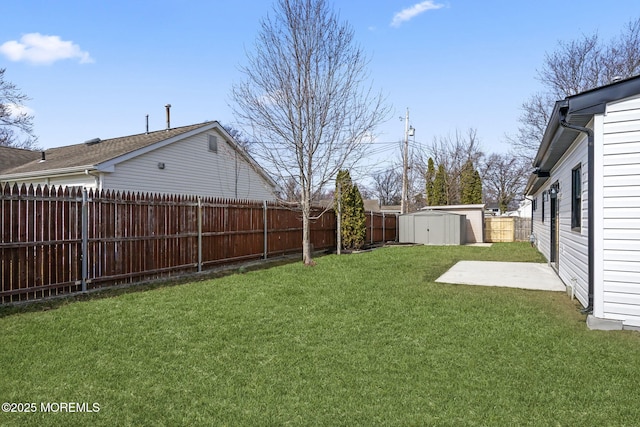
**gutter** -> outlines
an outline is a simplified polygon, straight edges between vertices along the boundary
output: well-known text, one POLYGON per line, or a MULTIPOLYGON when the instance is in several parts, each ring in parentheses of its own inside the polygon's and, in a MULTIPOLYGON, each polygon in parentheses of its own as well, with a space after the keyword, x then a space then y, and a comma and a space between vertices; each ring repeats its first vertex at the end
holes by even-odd
POLYGON ((587 190, 588 206, 588 299, 588 306, 581 311, 584 313, 592 313, 594 305, 594 226, 595 222, 594 213, 594 162, 595 158, 594 149, 594 134, 592 129, 572 124, 566 121, 567 115, 569 109, 568 104, 560 109, 560 118, 559 123, 562 127, 586 134, 588 143, 588 186, 587 190))
POLYGON ((52 169, 16 173, 0 175, 1 179, 9 181, 16 180, 32 178, 45 177, 53 177, 64 176, 70 174, 77 173, 84 174, 86 169, 92 170, 96 169, 94 165, 86 165, 82 166, 78 166, 66 168, 52 169))
POLYGON ((536 156, 534 159, 533 164, 534 168, 538 168, 543 163, 558 129, 558 124, 563 118, 563 110, 565 115, 569 107, 569 103, 567 99, 564 99, 556 102, 550 118, 549 125, 545 131, 540 147, 536 156))
POLYGON ((91 170, 87 169, 84 171, 86 175, 93 177, 95 181, 97 190, 99 191, 102 190, 102 175, 98 175, 92 172, 91 170))

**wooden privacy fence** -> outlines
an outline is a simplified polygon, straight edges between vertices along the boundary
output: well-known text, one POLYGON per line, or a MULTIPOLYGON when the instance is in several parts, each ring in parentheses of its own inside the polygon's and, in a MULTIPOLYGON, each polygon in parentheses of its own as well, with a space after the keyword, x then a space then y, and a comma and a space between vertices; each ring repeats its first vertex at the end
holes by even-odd
MULTIPOLYGON (((187 272, 195 272, 219 265, 301 252, 302 224, 300 211, 269 202, 237 201, 189 196, 139 194, 88 190, 72 187, 14 187, 0 185, 0 303, 31 300, 129 283, 151 280, 187 272)), ((330 249, 336 245, 336 221, 333 211, 328 211, 311 223, 311 242, 315 250, 330 249)), ((396 239, 396 217, 375 213, 367 216, 367 243, 374 243, 396 239)), ((314 214, 322 211, 316 208, 314 214)))
POLYGON ((528 241, 531 231, 531 218, 509 217, 485 217, 485 242, 503 242, 528 241))

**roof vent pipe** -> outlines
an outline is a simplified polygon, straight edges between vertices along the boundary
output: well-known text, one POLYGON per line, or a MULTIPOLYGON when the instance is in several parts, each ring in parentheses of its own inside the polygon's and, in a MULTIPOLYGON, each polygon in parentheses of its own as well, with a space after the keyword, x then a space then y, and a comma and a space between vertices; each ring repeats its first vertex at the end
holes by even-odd
POLYGON ((166 118, 167 126, 166 130, 169 131, 170 129, 170 112, 171 104, 167 104, 165 105, 166 111, 166 118))
POLYGON ((144 133, 148 134, 149 132, 149 114, 147 114, 146 117, 146 132, 144 133))
POLYGON ((46 161, 45 151, 42 151, 41 154, 41 158, 40 162, 42 162, 46 161))

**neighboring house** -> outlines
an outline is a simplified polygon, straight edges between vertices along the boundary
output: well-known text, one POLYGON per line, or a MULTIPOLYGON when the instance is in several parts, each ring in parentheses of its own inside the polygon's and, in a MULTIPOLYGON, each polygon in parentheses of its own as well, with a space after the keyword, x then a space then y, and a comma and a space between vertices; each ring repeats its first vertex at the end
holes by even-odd
POLYGON ((640 77, 635 77, 568 97, 556 103, 534 163, 535 171, 527 183, 526 194, 533 199, 533 229, 537 247, 545 256, 566 285, 570 286, 587 313, 592 313, 588 319, 590 326, 607 328, 640 327, 640 77))
POLYGON ((401 205, 381 205, 380 207, 380 211, 386 214, 395 214, 400 215, 401 213, 401 205))
POLYGON ((95 139, 79 144, 48 149, 43 153, 0 146, 0 184, 11 183, 41 185, 70 186, 149 193, 176 194, 187 194, 234 199, 275 200, 276 183, 235 141, 217 121, 203 123, 105 140, 95 139))
POLYGON ((520 201, 517 210, 509 211, 504 214, 506 216, 510 216, 524 218, 532 218, 532 199, 525 199, 520 201))
POLYGON ((497 216, 501 215, 501 213, 500 208, 498 203, 492 203, 494 202, 490 203, 485 204, 485 215, 490 216, 497 216))
MULTIPOLYGON (((386 214, 394 214, 399 213, 399 209, 397 210, 392 207, 381 206, 378 199, 363 199, 363 205, 365 212, 382 212, 386 214)), ((334 203, 334 199, 322 199, 318 200, 316 204, 324 208, 333 208, 334 203)))

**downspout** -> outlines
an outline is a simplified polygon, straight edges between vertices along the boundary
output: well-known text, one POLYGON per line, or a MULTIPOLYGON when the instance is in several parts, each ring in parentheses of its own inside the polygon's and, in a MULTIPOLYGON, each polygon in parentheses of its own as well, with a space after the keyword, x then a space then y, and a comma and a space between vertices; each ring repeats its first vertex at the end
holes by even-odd
POLYGON ((565 128, 570 129, 587 134, 588 148, 588 187, 587 191, 588 203, 588 306, 581 311, 584 313, 592 313, 594 306, 594 226, 595 222, 594 213, 594 161, 595 157, 594 150, 594 135, 593 130, 588 128, 566 122, 567 107, 560 110, 560 125, 565 128))
POLYGON ((96 184, 96 189, 99 191, 103 190, 102 189, 101 176, 93 173, 90 170, 86 169, 85 172, 86 175, 94 177, 96 184))

